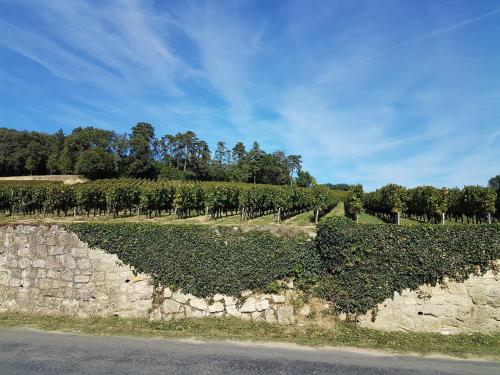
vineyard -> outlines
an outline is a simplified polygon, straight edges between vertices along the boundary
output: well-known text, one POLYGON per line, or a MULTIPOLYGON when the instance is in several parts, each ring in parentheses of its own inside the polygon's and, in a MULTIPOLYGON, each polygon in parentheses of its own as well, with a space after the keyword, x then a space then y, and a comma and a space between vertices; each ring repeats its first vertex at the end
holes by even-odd
POLYGON ((0 182, 0 211, 10 215, 62 215, 109 216, 113 217, 145 214, 149 217, 167 215, 174 215, 178 218, 185 218, 202 215, 208 215, 214 219, 230 215, 239 215, 242 220, 252 219, 264 215, 273 214, 276 222, 306 211, 314 210, 315 221, 330 211, 342 199, 342 193, 323 186, 316 186, 310 189, 293 186, 266 185, 222 182, 200 182, 154 181, 142 179, 104 179, 70 186, 55 182, 19 181, 0 182))
POLYGON ((443 223, 447 220, 458 222, 477 223, 492 222, 495 218, 499 219, 500 208, 497 193, 494 189, 480 186, 466 186, 462 189, 456 188, 437 188, 430 186, 421 186, 408 189, 395 184, 389 184, 373 192, 364 194, 363 199, 364 210, 369 213, 389 222, 398 223, 401 216, 423 222, 434 223, 443 223))

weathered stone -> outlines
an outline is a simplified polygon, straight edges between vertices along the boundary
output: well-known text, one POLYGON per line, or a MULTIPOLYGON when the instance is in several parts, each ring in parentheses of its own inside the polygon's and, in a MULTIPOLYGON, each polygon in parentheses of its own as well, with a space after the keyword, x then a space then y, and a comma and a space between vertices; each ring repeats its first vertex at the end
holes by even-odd
POLYGON ((184 304, 188 302, 189 298, 184 294, 178 291, 177 291, 173 293, 172 298, 174 300, 182 304, 184 304))
POLYGON ((224 303, 227 307, 228 306, 236 305, 236 299, 233 297, 228 296, 224 296, 224 303))
POLYGON ((274 303, 285 303, 285 297, 282 295, 278 295, 274 294, 273 296, 272 294, 272 299, 274 303))
POLYGON ((224 304, 220 302, 215 302, 211 305, 210 305, 208 309, 210 313, 216 313, 224 311, 224 304))
POLYGON ((159 309, 155 309, 150 313, 149 318, 149 320, 152 321, 158 321, 162 319, 162 315, 160 310, 159 309))
POLYGON ((269 306, 269 301, 266 299, 259 298, 256 302, 256 310, 260 312, 268 309, 270 305, 269 306))
POLYGON ((46 261, 42 259, 37 259, 33 261, 33 267, 38 268, 43 268, 45 267, 46 261))
POLYGON ((214 295, 213 298, 212 298, 214 302, 216 302, 223 301, 225 297, 224 295, 220 294, 218 294, 218 293, 214 295))
MULTIPOLYGON (((293 308, 289 304, 297 295, 296 291, 289 289, 282 294, 262 295, 247 290, 243 294, 246 298, 241 306, 236 298, 216 294, 210 307, 206 300, 164 288, 162 298, 153 297, 154 288, 149 276, 137 273, 120 261, 116 255, 89 248, 75 236, 56 226, 38 226, 20 225, 0 227, 0 311, 66 315, 86 317, 95 315, 158 319, 228 315, 249 319, 288 324, 294 321, 293 308)), ((428 331, 452 334, 463 332, 491 332, 500 331, 500 276, 490 271, 482 276, 472 276, 464 283, 449 281, 435 287, 423 286, 416 291, 408 289, 381 303, 374 323, 370 314, 360 317, 360 324, 367 327, 391 330, 428 331)), ((307 304, 298 313, 303 316, 311 315, 307 304)), ((315 310, 321 304, 315 303, 315 310)))
POLYGON ((226 311, 228 315, 235 317, 240 317, 241 315, 241 311, 239 311, 235 305, 226 305, 226 311))
POLYGON ((20 258, 18 262, 18 264, 19 268, 23 269, 27 268, 31 265, 31 261, 27 258, 20 258))
POLYGON ((173 300, 170 300, 168 299, 164 301, 163 306, 164 312, 168 314, 178 313, 180 311, 181 305, 181 304, 173 300))
POLYGON ((202 299, 197 298, 193 298, 189 300, 189 303, 191 307, 201 310, 206 310, 208 309, 208 305, 206 301, 202 299))
POLYGON ((172 297, 172 293, 173 294, 170 288, 166 287, 164 289, 164 296, 165 298, 169 298, 172 297))
POLYGON ((279 324, 289 324, 294 322, 293 307, 291 306, 279 306, 277 309, 277 319, 279 324))
POLYGON ((274 323, 277 321, 276 316, 274 310, 270 309, 269 309, 265 311, 265 318, 266 322, 270 323, 274 323))
POLYGON ((77 268, 81 270, 86 270, 90 268, 91 267, 90 263, 91 262, 87 259, 82 258, 77 260, 77 268))
POLYGON ((247 298, 239 310, 243 313, 251 313, 256 311, 256 300, 254 297, 251 297, 247 298))
POLYGON ((50 256, 51 255, 62 255, 64 252, 64 248, 60 246, 50 246, 48 250, 50 256))
POLYGON ((78 275, 74 277, 75 284, 76 283, 88 283, 90 281, 90 277, 85 275, 78 275))

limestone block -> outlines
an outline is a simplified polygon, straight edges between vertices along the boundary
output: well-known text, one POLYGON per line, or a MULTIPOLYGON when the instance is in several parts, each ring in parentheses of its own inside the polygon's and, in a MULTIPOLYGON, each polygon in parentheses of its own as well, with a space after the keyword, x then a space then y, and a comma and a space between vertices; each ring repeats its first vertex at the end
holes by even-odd
POLYGON ((256 311, 256 300, 254 297, 251 297, 247 298, 239 310, 243 313, 251 313, 256 311))
POLYGON ((240 317, 241 315, 241 311, 238 310, 235 305, 226 305, 226 311, 228 315, 235 317, 240 317))
POLYGON ((42 259, 36 259, 35 261, 34 259, 32 266, 36 268, 44 268, 46 263, 46 261, 42 259))
POLYGON ((26 258, 20 258, 18 262, 18 267, 22 269, 29 268, 27 267, 31 266, 31 262, 30 259, 26 258))
POLYGON ((213 300, 215 302, 223 301, 224 300, 226 296, 217 293, 217 294, 214 295, 213 300))
POLYGON ((64 251, 63 247, 59 246, 49 246, 48 251, 50 256, 51 255, 61 255, 65 252, 64 251))
POLYGON ((163 309, 166 314, 171 314, 180 312, 181 304, 173 300, 168 299, 164 301, 163 305, 163 309))
POLYGON ((76 275, 74 278, 75 283, 88 283, 90 281, 90 277, 86 275, 76 275))
POLYGON ((256 303, 256 310, 260 312, 268 309, 269 307, 269 302, 267 299, 259 298, 256 303))
POLYGON ((71 255, 67 254, 63 256, 63 260, 62 260, 64 267, 66 267, 68 269, 75 269, 76 267, 76 262, 74 258, 71 255))
POLYGON ((474 290, 469 293, 471 293, 470 295, 472 299, 472 302, 476 305, 483 305, 487 304, 488 298, 484 292, 484 291, 478 289, 474 289, 474 290))
POLYGON ((90 261, 87 259, 83 258, 81 259, 77 259, 77 268, 81 270, 87 270, 92 267, 91 266, 90 261))
POLYGON ((224 300, 224 304, 227 306, 232 306, 236 305, 236 299, 233 297, 228 296, 224 296, 223 298, 224 300))
POLYGON ((215 302, 207 308, 210 313, 214 313, 223 312, 224 310, 224 304, 220 302, 215 302))
POLYGON ((71 255, 76 258, 88 258, 89 254, 89 250, 83 247, 76 247, 71 249, 71 255))
POLYGON ((264 314, 266 322, 270 323, 274 323, 277 321, 276 316, 274 310, 270 309, 267 309, 264 314))
POLYGON ((189 303, 191 307, 201 310, 206 310, 208 309, 208 305, 206 301, 202 299, 198 298, 193 298, 189 300, 189 303))
POLYGON ((44 269, 38 269, 37 272, 36 277, 40 279, 42 279, 46 277, 47 277, 47 271, 44 269))
POLYGON ((166 287, 164 289, 164 296, 165 298, 169 298, 172 297, 172 293, 173 294, 170 288, 166 287))
POLYGON ((188 302, 189 298, 184 294, 179 291, 173 292, 172 299, 182 304, 184 304, 188 302))
POLYGON ((17 253, 20 258, 26 258, 30 259, 32 256, 31 252, 29 247, 22 247, 20 248, 19 248, 17 253))
POLYGON ((487 295, 486 301, 488 304, 496 308, 500 308, 500 285, 493 285, 486 287, 485 291, 486 297, 487 295))
POLYGON ((72 281, 73 279, 73 272, 69 270, 65 271, 62 271, 60 275, 62 280, 67 281, 72 281))
POLYGON ((244 297, 248 297, 252 295, 253 293, 254 292, 250 290, 246 290, 242 292, 241 291, 241 296, 244 297))
POLYGON ((277 312, 278 322, 280 324, 289 324, 294 322, 293 307, 291 306, 281 306, 277 308, 277 312))
POLYGON ((283 295, 279 295, 273 294, 272 297, 272 301, 275 303, 285 303, 285 297, 283 295))
POLYGON ((65 281, 56 279, 57 280, 53 280, 51 286, 53 289, 57 289, 66 287, 67 285, 67 283, 65 281))
POLYGON ((21 281, 22 280, 18 279, 11 278, 9 282, 9 286, 14 287, 19 287, 21 285, 21 281))

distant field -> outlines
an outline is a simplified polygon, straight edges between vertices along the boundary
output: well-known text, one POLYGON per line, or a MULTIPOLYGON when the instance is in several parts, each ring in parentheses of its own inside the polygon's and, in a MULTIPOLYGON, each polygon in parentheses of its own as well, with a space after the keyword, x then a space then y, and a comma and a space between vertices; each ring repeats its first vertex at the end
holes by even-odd
POLYGON ((75 175, 38 175, 34 176, 18 176, 0 177, 0 181, 43 181, 62 182, 65 184, 69 185, 86 182, 87 181, 83 176, 75 175))

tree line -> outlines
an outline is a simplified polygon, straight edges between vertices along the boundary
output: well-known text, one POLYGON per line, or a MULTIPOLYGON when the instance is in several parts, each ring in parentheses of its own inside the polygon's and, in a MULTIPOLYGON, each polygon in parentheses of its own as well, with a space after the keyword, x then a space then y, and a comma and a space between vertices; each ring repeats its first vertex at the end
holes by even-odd
POLYGON ((311 187, 315 182, 314 176, 302 169, 302 155, 288 155, 281 151, 267 152, 255 141, 249 149, 242 141, 230 147, 224 142, 219 140, 213 155, 207 143, 191 131, 157 137, 153 125, 141 121, 132 127, 130 134, 122 134, 93 127, 77 127, 67 136, 61 129, 53 134, 38 132, 19 131, 14 129, 0 128, 0 176, 60 174, 79 174, 91 179, 126 177, 154 179, 161 177, 178 180, 224 181, 270 184, 295 184, 305 187, 311 187))

